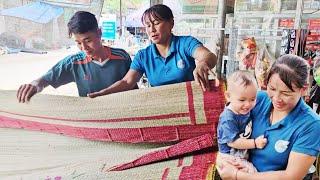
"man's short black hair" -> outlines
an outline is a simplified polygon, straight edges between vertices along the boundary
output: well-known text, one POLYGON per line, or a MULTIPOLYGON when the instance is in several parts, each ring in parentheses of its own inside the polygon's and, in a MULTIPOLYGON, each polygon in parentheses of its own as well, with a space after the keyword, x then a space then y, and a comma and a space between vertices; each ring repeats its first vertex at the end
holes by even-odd
POLYGON ((72 16, 67 25, 68 27, 68 33, 70 38, 72 35, 73 34, 81 34, 92 31, 96 31, 98 28, 98 24, 95 15, 89 12, 83 11, 78 11, 72 16))

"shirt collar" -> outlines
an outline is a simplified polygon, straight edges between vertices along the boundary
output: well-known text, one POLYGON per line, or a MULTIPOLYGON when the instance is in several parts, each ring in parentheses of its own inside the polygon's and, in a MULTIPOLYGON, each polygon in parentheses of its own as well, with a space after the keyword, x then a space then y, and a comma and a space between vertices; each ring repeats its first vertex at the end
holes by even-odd
POLYGON ((238 118, 242 119, 245 118, 249 118, 250 116, 250 112, 249 112, 246 114, 238 114, 233 111, 230 106, 230 102, 229 104, 224 107, 228 110, 226 111, 228 111, 232 113, 232 115, 233 113, 235 117, 238 118))
MULTIPOLYGON (((271 125, 271 129, 275 129, 280 127, 285 126, 292 124, 296 120, 295 117, 300 113, 304 106, 303 107, 304 101, 301 99, 303 98, 300 98, 297 104, 287 116, 282 120, 272 126, 271 125)), ((272 103, 270 103, 269 111, 267 113, 269 116, 266 117, 270 117, 271 107, 272 103)))
MULTIPOLYGON (((293 123, 296 123, 293 121, 299 120, 294 117, 297 117, 301 112, 302 111, 307 111, 307 106, 302 98, 300 98, 297 104, 294 108, 284 120, 285 120, 283 124, 285 125, 293 123)), ((301 120, 303 119, 298 119, 301 120)))
POLYGON ((175 49, 176 45, 176 36, 172 34, 170 46, 169 53, 169 55, 174 52, 176 52, 176 47, 175 49))

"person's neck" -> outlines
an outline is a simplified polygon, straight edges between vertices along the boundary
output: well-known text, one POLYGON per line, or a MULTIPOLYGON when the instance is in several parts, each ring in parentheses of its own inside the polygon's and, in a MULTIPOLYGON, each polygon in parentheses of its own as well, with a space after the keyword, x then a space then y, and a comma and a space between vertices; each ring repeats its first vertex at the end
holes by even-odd
POLYGON ((163 43, 159 44, 156 44, 157 49, 160 55, 164 58, 166 58, 168 54, 170 47, 172 35, 172 33, 169 38, 163 43))
POLYGON ((289 113, 285 111, 281 112, 283 111, 277 111, 274 109, 272 109, 270 115, 270 122, 272 125, 280 121, 286 117, 289 113))
POLYGON ((241 114, 239 113, 238 113, 232 105, 230 102, 228 106, 227 106, 229 110, 231 110, 234 114, 239 115, 241 114))
POLYGON ((92 59, 97 61, 102 62, 108 59, 108 52, 107 54, 105 48, 110 48, 108 47, 101 46, 101 47, 94 56, 91 57, 92 59))

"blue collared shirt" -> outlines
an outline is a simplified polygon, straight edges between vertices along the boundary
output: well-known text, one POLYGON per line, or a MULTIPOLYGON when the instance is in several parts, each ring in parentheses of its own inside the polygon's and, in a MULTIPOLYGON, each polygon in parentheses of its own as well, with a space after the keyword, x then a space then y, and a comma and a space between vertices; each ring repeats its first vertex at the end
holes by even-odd
MULTIPOLYGON (((78 90, 79 96, 87 96, 88 93, 96 92, 108 87, 117 81, 122 79, 126 74, 130 67, 131 61, 129 54, 125 51, 121 49, 115 48, 110 48, 109 60, 104 62, 101 64, 96 63, 82 51, 76 54, 68 56, 60 61, 49 70, 42 78, 50 85, 55 88, 60 86, 71 82, 75 82, 77 86, 78 90)), ((108 49, 106 48, 106 54, 108 49)))
POLYGON ((240 114, 235 114, 230 108, 226 107, 225 108, 223 112, 222 112, 220 116, 217 130, 217 134, 218 142, 219 152, 223 153, 228 154, 230 153, 231 147, 228 146, 228 143, 234 142, 236 139, 240 138, 240 134, 243 133, 241 137, 249 138, 251 132, 245 132, 246 127, 250 120, 249 115, 250 117, 250 113, 244 114, 246 115, 240 114), (247 133, 250 133, 247 135, 243 135, 247 133))
POLYGON ((287 166, 289 155, 291 151, 308 155, 315 157, 319 155, 320 147, 320 137, 319 139, 320 131, 320 117, 315 113, 312 110, 301 98, 295 108, 283 119, 275 124, 271 125, 269 120, 272 103, 266 92, 262 91, 258 92, 257 103, 251 114, 253 125, 252 130, 252 138, 256 138, 263 133, 268 140, 267 145, 262 149, 254 149, 250 151, 250 161, 252 162, 259 172, 278 170, 285 170, 287 166))
POLYGON ((193 73, 194 68, 195 70, 195 59, 193 58, 193 54, 196 49, 203 44, 191 36, 176 36, 172 35, 170 47, 168 54, 166 58, 161 57, 157 49, 155 44, 152 44, 146 48, 138 51, 138 52, 135 56, 130 68, 137 71, 142 74, 145 73, 151 86, 157 86, 176 83, 190 81, 194 80, 193 73))

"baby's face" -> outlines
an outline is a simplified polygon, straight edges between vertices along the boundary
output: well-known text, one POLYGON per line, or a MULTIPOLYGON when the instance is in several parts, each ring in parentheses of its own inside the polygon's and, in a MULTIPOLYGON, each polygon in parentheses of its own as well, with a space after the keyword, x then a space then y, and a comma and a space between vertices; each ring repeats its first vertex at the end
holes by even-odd
POLYGON ((230 86, 232 89, 228 89, 228 99, 230 103, 229 107, 230 106, 234 113, 239 114, 245 114, 249 113, 251 109, 255 106, 256 102, 257 87, 253 84, 251 84, 247 86, 246 87, 242 85, 237 87, 235 85, 233 89, 232 86, 230 86))

